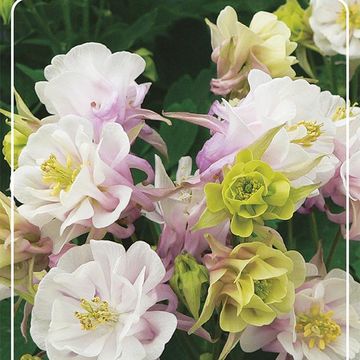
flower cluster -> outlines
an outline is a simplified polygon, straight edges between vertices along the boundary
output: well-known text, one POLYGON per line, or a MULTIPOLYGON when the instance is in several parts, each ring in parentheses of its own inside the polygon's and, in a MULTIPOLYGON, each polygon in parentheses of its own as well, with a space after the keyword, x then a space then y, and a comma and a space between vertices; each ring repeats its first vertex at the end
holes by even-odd
MULTIPOLYGON (((277 360, 336 360, 346 355, 345 272, 334 268, 328 274, 321 255, 322 245, 311 262, 294 245, 292 229, 294 216, 322 211, 326 221, 336 223, 339 230, 331 251, 335 251, 338 239, 349 230, 350 240, 360 240, 360 108, 345 103, 344 99, 297 75, 295 48, 303 71, 314 73, 304 58, 309 51, 328 56, 344 53, 344 12, 338 1, 311 1, 310 7, 304 10, 296 0, 289 0, 274 13, 258 11, 247 26, 239 21, 235 10, 229 6, 221 11, 215 24, 205 19, 211 31, 212 60, 217 66, 217 76, 209 83, 213 94, 225 96, 214 101, 207 114, 183 112, 165 112, 161 115, 142 106, 151 84, 135 81, 145 70, 145 61, 140 55, 126 51, 112 53, 105 45, 94 43, 79 44, 65 54, 55 56, 44 72, 45 80, 35 83, 36 94, 49 114, 44 118, 36 118, 16 92, 17 112, 14 116, 14 134, 5 136, 3 154, 13 167, 12 185, 15 202, 0 192, 0 299, 9 296, 11 243, 14 247, 15 293, 27 302, 27 313, 31 313, 30 335, 41 351, 37 356, 25 355, 21 359, 40 359, 45 352, 49 360, 158 360, 177 329, 201 337, 211 347, 218 341, 213 358, 223 360, 232 351, 252 352, 260 349, 278 354, 277 360), (148 120, 162 121, 162 126, 172 126, 168 118, 191 123, 211 131, 195 157, 185 156, 178 159, 178 168, 167 174, 167 144, 148 120), (153 161, 139 152, 139 139, 158 152, 153 161), (346 181, 350 187, 350 224, 346 224, 346 181), (346 126, 350 128, 350 158, 346 158, 346 126), (283 232, 285 222, 290 230, 283 232)), ((360 284, 350 278, 350 360, 360 357, 360 284)), ((360 58, 360 2, 349 0, 351 36, 350 53, 352 61, 360 58)), ((12 117, 6 110, 0 110, 8 118, 12 117)), ((331 253, 326 264, 331 267, 331 253)))

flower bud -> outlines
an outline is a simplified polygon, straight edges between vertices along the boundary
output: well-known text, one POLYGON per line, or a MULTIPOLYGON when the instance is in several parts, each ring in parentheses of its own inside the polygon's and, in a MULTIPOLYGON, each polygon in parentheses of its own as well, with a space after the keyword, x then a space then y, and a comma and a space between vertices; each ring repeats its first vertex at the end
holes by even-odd
MULTIPOLYGON (((18 168, 18 159, 21 152, 27 143, 28 137, 40 127, 40 122, 31 112, 25 104, 18 93, 15 91, 16 104, 19 114, 14 114, 14 169, 18 168)), ((11 130, 5 136, 3 142, 3 150, 2 150, 5 159, 11 167, 11 130)), ((3 109, 0 109, 0 113, 6 116, 7 120, 11 118, 11 113, 3 109)), ((10 119, 5 122, 10 126, 10 119)))
POLYGON ((0 14, 3 20, 4 25, 5 24, 8 24, 10 19, 11 9, 14 2, 14 0, 2 0, 0 3, 0 14))
POLYGON ((189 254, 181 254, 176 257, 175 262, 174 273, 170 281, 170 285, 177 295, 180 300, 187 308, 196 320, 199 316, 199 311, 201 300, 206 294, 206 291, 209 279, 207 270, 204 266, 199 264, 194 257, 189 254))
POLYGON ((21 356, 20 360, 41 360, 41 358, 37 356, 34 356, 30 354, 25 354, 21 356))

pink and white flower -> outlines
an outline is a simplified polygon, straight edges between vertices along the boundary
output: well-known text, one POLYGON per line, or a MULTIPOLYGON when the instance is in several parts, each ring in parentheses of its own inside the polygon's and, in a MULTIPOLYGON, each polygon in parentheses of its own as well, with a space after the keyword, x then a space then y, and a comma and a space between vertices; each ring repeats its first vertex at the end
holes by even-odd
POLYGON ((177 323, 175 315, 156 309, 156 303, 164 299, 164 287, 168 286, 161 283, 166 272, 158 255, 145 242, 136 242, 126 251, 122 245, 107 241, 92 241, 88 244, 70 249, 60 260, 57 267, 51 269, 39 285, 32 314, 31 327, 31 336, 40 349, 46 350, 50 360, 78 359, 105 360, 115 359, 122 360, 157 360, 176 329, 177 323))
POLYGON ((203 188, 204 184, 199 181, 198 172, 191 176, 192 168, 192 161, 191 157, 182 157, 179 162, 175 183, 168 176, 160 158, 156 155, 155 160, 155 188, 166 189, 173 189, 185 182, 194 182, 194 186, 188 187, 180 187, 179 190, 157 202, 155 211, 145 213, 146 217, 155 222, 162 225, 162 229, 157 250, 168 272, 167 278, 171 276, 176 256, 184 251, 193 255, 196 259, 200 261, 205 250, 209 248, 208 242, 203 235, 209 232, 221 242, 225 244, 229 230, 229 223, 228 221, 212 228, 194 231, 192 229, 199 219, 206 206, 205 196, 203 188))
POLYGON ((230 104, 224 100, 220 103, 215 102, 208 115, 201 115, 185 113, 168 113, 168 116, 182 119, 209 128, 212 132, 212 136, 205 144, 197 156, 197 162, 202 178, 210 179, 218 175, 224 165, 233 162, 234 158, 238 151, 248 146, 269 130, 278 126, 285 125, 275 137, 264 155, 263 160, 270 164, 272 168, 282 172, 292 171, 301 164, 311 163, 315 158, 323 157, 318 165, 299 181, 295 185, 299 186, 304 184, 318 183, 325 184, 333 175, 338 161, 333 155, 336 130, 333 121, 324 109, 324 95, 318 86, 310 84, 303 79, 293 80, 288 77, 273 79, 267 74, 259 70, 252 70, 249 75, 250 92, 243 100, 230 104))
MULTIPOLYGON (((323 280, 310 281, 297 291, 294 309, 289 315, 277 318, 271 325, 260 327, 248 327, 241 336, 240 345, 245 352, 252 352, 261 348, 265 351, 279 353, 277 360, 285 360, 291 358, 295 360, 337 360, 346 356, 346 273, 339 269, 334 269, 325 276, 323 280)), ((350 359, 357 359, 360 352, 360 285, 351 278, 350 283, 350 315, 349 319, 350 333, 350 359)))
POLYGON ((149 182, 153 181, 153 170, 146 161, 129 153, 130 143, 128 136, 119 123, 107 123, 103 126, 98 144, 94 140, 94 130, 90 121, 75 115, 69 115, 62 118, 56 123, 44 125, 35 133, 31 135, 19 159, 19 168, 15 171, 13 179, 15 196, 23 204, 19 208, 19 213, 32 223, 40 227, 54 242, 54 253, 59 252, 64 244, 80 234, 91 231, 91 238, 102 238, 108 230, 119 237, 128 237, 134 230, 131 219, 134 211, 139 212, 139 207, 152 211, 153 203, 133 182, 130 168, 137 168, 147 173, 149 182), (120 217, 125 227, 116 224, 120 217))
POLYGON ((52 61, 44 70, 44 74, 47 81, 36 82, 35 88, 37 95, 50 114, 55 114, 56 118, 71 114, 85 117, 94 123, 96 137, 100 134, 102 126, 108 122, 116 122, 122 125, 127 134, 132 130, 140 131, 139 137, 151 144, 161 152, 166 153, 166 146, 159 134, 145 123, 144 119, 169 121, 152 111, 140 107, 152 83, 137 84, 134 80, 142 74, 145 68, 145 61, 139 55, 124 51, 113 53, 104 45, 97 43, 87 43, 73 47, 67 54, 55 56, 52 61))

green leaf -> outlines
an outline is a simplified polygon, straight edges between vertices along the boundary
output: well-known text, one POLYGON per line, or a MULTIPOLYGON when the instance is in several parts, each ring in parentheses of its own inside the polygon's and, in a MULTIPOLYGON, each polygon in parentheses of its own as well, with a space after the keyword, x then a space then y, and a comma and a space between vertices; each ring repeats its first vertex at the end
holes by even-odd
POLYGON ((44 80, 44 77, 43 70, 39 69, 32 69, 29 67, 25 65, 18 63, 16 63, 16 68, 17 68, 35 82, 39 81, 44 80))
MULTIPOLYGON (((174 119, 172 122, 172 126, 168 126, 167 124, 163 123, 161 124, 159 133, 161 135, 168 147, 168 151, 169 157, 168 161, 164 164, 166 169, 169 169, 175 165, 176 165, 180 157, 187 155, 194 142, 198 132, 198 127, 192 124, 188 123, 184 121, 174 119)), ((196 106, 189 98, 181 103, 176 103, 172 104, 169 110, 174 111, 179 111, 185 108, 195 111, 196 106)))

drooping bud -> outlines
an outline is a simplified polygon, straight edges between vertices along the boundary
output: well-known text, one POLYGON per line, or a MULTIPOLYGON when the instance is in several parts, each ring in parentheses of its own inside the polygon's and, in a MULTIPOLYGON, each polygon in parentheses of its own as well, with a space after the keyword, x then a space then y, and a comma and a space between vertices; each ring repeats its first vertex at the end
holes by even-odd
POLYGON ((0 14, 3 20, 4 25, 5 24, 8 24, 10 19, 11 9, 14 2, 14 0, 3 0, 1 1, 0 2, 0 14))
POLYGON ((180 301, 184 304, 196 320, 199 316, 199 311, 201 300, 206 294, 207 287, 209 280, 208 272, 206 268, 198 263, 194 257, 189 254, 179 254, 175 260, 175 264, 174 273, 170 281, 170 285, 177 295, 180 301))
MULTIPOLYGON (((18 114, 14 114, 14 169, 18 168, 18 159, 22 150, 27 144, 28 137, 40 127, 40 122, 31 112, 25 104, 18 93, 15 91, 16 107, 17 105, 18 114)), ((2 151, 5 159, 11 167, 11 130, 5 136, 3 142, 3 149, 2 151)), ((6 123, 11 127, 11 113, 3 109, 0 109, 0 113, 6 116, 7 119, 6 123)))

